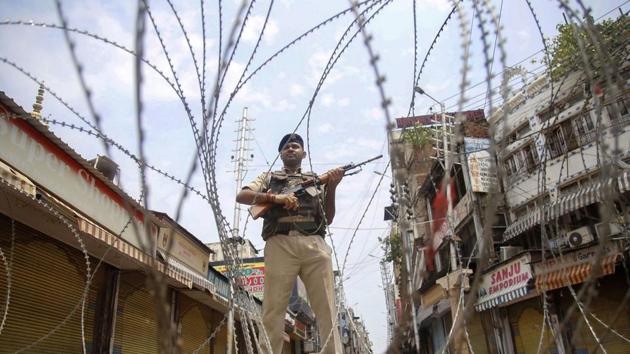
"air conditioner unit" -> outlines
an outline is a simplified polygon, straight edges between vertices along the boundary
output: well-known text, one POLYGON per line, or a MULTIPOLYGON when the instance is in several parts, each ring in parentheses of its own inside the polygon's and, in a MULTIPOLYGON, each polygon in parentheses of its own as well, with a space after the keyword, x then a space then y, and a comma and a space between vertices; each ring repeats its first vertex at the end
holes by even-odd
MULTIPOLYGON (((611 236, 619 234, 623 232, 623 228, 620 224, 616 223, 611 223, 609 224, 610 232, 609 236, 611 236)), ((599 240, 600 239, 604 237, 604 223, 599 223, 595 225, 596 234, 599 240)))
POLYGON ((521 252, 523 248, 519 246, 504 246, 500 247, 500 260, 503 261, 507 260, 511 258, 518 253, 521 252))
POLYGON ((565 238, 569 247, 576 247, 588 244, 594 240, 593 234, 591 232, 589 226, 584 226, 571 231, 566 234, 565 238))

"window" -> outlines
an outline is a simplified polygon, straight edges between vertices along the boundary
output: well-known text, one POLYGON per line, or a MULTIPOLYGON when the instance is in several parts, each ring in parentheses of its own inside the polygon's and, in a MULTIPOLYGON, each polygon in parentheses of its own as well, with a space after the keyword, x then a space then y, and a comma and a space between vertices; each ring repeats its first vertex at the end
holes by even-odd
POLYGON ((612 123, 624 120, 630 118, 630 100, 627 98, 622 98, 617 101, 608 104, 606 108, 607 108, 608 115, 612 123), (617 111, 615 113, 615 106, 617 111))
POLYGON ((517 130, 517 135, 520 139, 521 138, 531 131, 531 126, 530 128, 529 122, 527 122, 519 127, 517 130))
POLYGON ((573 128, 571 120, 567 120, 552 128, 550 132, 546 134, 547 145, 551 159, 573 150, 579 146, 576 135, 573 128))
POLYGON ((589 111, 578 116, 572 120, 573 124, 581 145, 589 143, 595 139, 595 125, 592 117, 589 111))
POLYGON ((539 159, 538 154, 533 144, 529 144, 522 149, 522 152, 524 156, 526 165, 528 172, 531 172, 537 168, 535 167, 539 164, 539 159))
POLYGON ((505 164, 506 174, 510 176, 518 172, 525 173, 525 172, 530 173, 534 170, 539 162, 539 158, 536 150, 533 144, 530 143, 525 146, 514 153, 506 159, 505 164))

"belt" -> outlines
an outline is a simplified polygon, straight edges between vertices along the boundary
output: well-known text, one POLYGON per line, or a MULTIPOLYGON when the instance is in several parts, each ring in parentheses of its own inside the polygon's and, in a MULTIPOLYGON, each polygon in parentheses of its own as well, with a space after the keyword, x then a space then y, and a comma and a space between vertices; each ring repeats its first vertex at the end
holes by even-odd
POLYGON ((295 223, 278 223, 276 231, 275 229, 275 234, 292 235, 302 235, 307 236, 316 235, 320 236, 325 232, 325 228, 321 227, 315 222, 299 222, 295 223))

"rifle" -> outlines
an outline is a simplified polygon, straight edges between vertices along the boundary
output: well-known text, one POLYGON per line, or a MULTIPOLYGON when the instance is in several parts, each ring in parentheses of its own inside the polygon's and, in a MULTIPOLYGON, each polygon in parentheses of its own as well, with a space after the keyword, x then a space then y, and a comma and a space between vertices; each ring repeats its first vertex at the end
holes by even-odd
MULTIPOLYGON (((308 188, 324 185, 329 182, 329 175, 325 172, 324 174, 295 185, 283 189, 282 194, 289 194, 293 193, 294 195, 299 196, 304 193, 305 193, 308 188)), ((340 167, 344 170, 344 176, 348 176, 356 174, 362 171, 361 166, 373 161, 381 158, 384 155, 379 155, 375 157, 356 164, 352 163, 340 167), (347 174, 346 172, 359 168, 359 170, 347 174)), ((270 209, 275 205, 272 203, 262 203, 260 204, 256 204, 249 208, 249 212, 254 220, 265 214, 270 209)))

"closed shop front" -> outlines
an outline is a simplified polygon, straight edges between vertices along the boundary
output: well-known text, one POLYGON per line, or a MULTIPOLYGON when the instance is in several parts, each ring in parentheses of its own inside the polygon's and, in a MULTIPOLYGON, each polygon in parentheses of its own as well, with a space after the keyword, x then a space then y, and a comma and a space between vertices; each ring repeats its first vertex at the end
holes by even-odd
POLYGON ((543 310, 541 298, 537 297, 525 301, 514 304, 508 307, 508 316, 516 353, 521 354, 534 354, 538 353, 538 349, 542 333, 543 335, 542 353, 558 353, 556 345, 548 324, 543 324, 543 310), (543 334, 542 330, 544 325, 545 330, 543 334))
MULTIPOLYGON (((618 335, 630 338, 630 306, 626 305, 622 307, 624 296, 628 290, 627 281, 623 270, 618 268, 618 273, 598 279, 594 284, 597 297, 590 302, 588 320, 594 331, 600 340, 603 348, 610 354, 624 354, 629 352, 630 344, 618 335)), ((571 318, 562 319, 570 325, 570 330, 567 334, 571 339, 571 345, 575 353, 580 354, 603 352, 597 343, 584 318, 576 307, 571 318)), ((570 308, 576 304, 567 288, 561 290, 563 296, 559 297, 564 314, 568 314, 570 308)), ((582 286, 574 286, 576 293, 580 292, 582 286)))
POLYGON ((144 273, 138 272, 121 272, 118 299, 117 317, 114 332, 114 352, 127 354, 144 353, 158 353, 158 327, 154 302, 152 297, 146 288, 146 277, 144 273))
MULTIPOLYGON (((7 261, 10 265, 10 289, 4 262, 0 267, 0 316, 4 314, 7 302, 7 294, 10 294, 6 322, 0 336, 0 353, 11 353, 28 347, 27 352, 60 353, 83 353, 82 332, 87 352, 91 349, 93 342, 94 313, 97 306, 96 302, 103 283, 102 273, 97 273, 92 280, 85 305, 83 331, 81 324, 81 300, 86 284, 86 265, 83 253, 69 246, 54 240, 17 222, 12 225, 12 220, 0 213, 0 246, 7 261)), ((96 263, 95 259, 90 259, 93 268, 96 263)))
POLYGON ((184 295, 179 295, 179 330, 182 346, 182 353, 190 353, 196 350, 203 345, 202 349, 197 353, 210 353, 210 343, 204 343, 210 336, 211 332, 214 327, 212 323, 212 314, 210 308, 195 301, 184 295))

